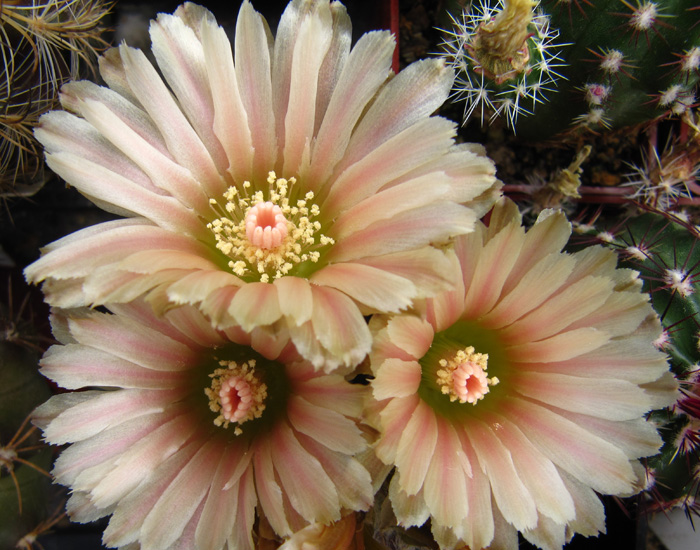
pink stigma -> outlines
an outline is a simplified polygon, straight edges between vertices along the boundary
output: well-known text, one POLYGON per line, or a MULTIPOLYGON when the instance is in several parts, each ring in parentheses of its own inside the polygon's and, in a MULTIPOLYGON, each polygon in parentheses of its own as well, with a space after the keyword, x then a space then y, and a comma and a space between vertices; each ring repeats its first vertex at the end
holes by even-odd
POLYGON ((260 248, 267 249, 277 248, 283 241, 287 235, 288 231, 287 226, 287 221, 280 207, 268 201, 259 203, 248 210, 245 221, 246 235, 250 243, 260 248))
POLYGON ((453 391, 459 401, 463 403, 475 403, 482 398, 489 390, 488 380, 485 372, 480 365, 472 361, 468 361, 459 364, 455 369, 452 376, 453 391))
POLYGON ((253 404, 253 398, 251 388, 248 382, 238 376, 231 376, 222 382, 219 392, 219 401, 221 405, 221 414, 228 422, 237 422, 246 419, 253 404))

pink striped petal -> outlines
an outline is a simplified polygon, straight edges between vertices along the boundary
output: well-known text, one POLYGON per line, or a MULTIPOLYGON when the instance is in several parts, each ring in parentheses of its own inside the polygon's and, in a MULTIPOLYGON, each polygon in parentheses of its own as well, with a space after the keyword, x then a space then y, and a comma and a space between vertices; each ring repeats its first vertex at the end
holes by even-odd
POLYGON ((388 358, 378 366, 378 371, 372 383, 373 394, 376 400, 381 400, 396 397, 405 397, 416 393, 420 384, 421 378, 421 368, 418 362, 414 361, 405 361, 395 358, 388 358))

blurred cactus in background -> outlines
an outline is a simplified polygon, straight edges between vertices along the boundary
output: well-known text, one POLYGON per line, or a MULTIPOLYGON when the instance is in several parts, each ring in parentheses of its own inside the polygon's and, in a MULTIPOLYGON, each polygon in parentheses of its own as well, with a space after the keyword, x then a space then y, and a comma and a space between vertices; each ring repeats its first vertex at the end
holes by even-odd
POLYGON ((700 15, 695 0, 661 0, 657 2, 642 0, 593 0, 585 2, 550 1, 546 6, 551 18, 551 24, 559 30, 561 39, 569 44, 564 55, 566 67, 561 69, 566 81, 539 111, 536 124, 523 120, 516 130, 526 137, 544 139, 565 132, 570 135, 614 129, 663 118, 681 117, 695 105, 700 63, 700 15))
POLYGON ((103 19, 112 6, 111 0, 3 0, 0 4, 0 50, 3 61, 3 72, 0 76, 0 197, 31 195, 44 184, 42 149, 33 138, 33 129, 42 113, 58 106, 57 98, 58 90, 63 83, 86 73, 94 74, 96 53, 108 46, 102 38, 104 30, 103 19))

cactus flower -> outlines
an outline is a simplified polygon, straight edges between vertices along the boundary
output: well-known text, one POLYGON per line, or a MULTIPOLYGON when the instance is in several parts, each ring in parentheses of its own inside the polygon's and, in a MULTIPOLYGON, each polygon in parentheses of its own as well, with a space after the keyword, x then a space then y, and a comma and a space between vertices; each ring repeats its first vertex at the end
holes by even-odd
POLYGON ((546 209, 527 233, 514 202, 502 202, 494 209, 488 226, 479 224, 475 232, 456 239, 453 276, 457 288, 421 302, 413 313, 374 316, 370 325, 376 336, 371 361, 374 400, 370 417, 380 434, 375 453, 385 464, 396 466, 388 493, 401 526, 421 525, 430 518, 433 534, 442 549, 518 548, 518 532, 540 548, 561 548, 576 533, 592 537, 605 529, 604 508, 597 495, 629 495, 642 490, 645 481, 639 458, 656 454, 662 443, 654 425, 644 418, 649 411, 674 403, 677 388, 664 356, 652 343, 662 330, 634 271, 616 268, 615 252, 596 246, 571 254, 560 252, 572 232, 564 215, 546 209))
POLYGON ((369 472, 353 456, 367 447, 356 421, 362 411, 365 387, 347 383, 341 375, 318 373, 309 362, 302 359, 288 339, 274 339, 260 327, 248 333, 238 325, 219 332, 192 305, 174 309, 157 318, 148 306, 140 301, 113 307, 112 314, 80 309, 53 315, 54 334, 62 343, 51 347, 41 361, 42 373, 63 388, 75 391, 54 396, 36 410, 33 418, 50 444, 69 445, 54 463, 54 479, 73 490, 66 509, 73 521, 86 522, 112 515, 102 537, 106 546, 198 550, 252 550, 256 511, 263 514, 279 537, 288 537, 310 524, 337 522, 347 510, 367 510, 374 496, 369 472))
POLYGON ((62 102, 67 111, 44 115, 36 135, 46 148, 49 167, 100 206, 126 217, 85 229, 47 246, 44 256, 26 269, 27 280, 42 284, 48 303, 61 308, 127 302, 143 295, 158 313, 185 304, 196 305, 219 329, 239 325, 247 331, 262 326, 273 332, 289 333, 298 350, 317 367, 355 366, 370 350, 371 338, 362 314, 399 311, 445 287, 446 258, 440 246, 456 235, 469 232, 497 197, 494 167, 478 147, 454 144, 455 123, 431 115, 447 97, 455 75, 440 59, 418 61, 394 77, 390 71, 395 39, 386 31, 367 33, 351 48, 351 24, 343 4, 321 0, 294 0, 284 11, 274 40, 263 18, 245 0, 238 16, 233 51, 225 32, 206 9, 187 2, 172 15, 162 14, 150 26, 155 68, 142 52, 123 45, 106 53, 99 66, 107 87, 79 81, 63 87, 62 102))

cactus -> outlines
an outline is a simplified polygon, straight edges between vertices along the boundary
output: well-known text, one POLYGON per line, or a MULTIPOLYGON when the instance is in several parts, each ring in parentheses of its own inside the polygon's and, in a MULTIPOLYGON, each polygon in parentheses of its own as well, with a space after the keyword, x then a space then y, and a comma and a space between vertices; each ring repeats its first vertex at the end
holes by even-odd
POLYGON ((33 137, 33 129, 42 113, 58 106, 57 92, 63 83, 80 75, 85 67, 94 74, 95 54, 108 45, 101 37, 103 29, 101 22, 112 6, 109 0, 4 0, 0 8, 0 52, 5 63, 0 79, 0 197, 23 195, 31 195, 43 185, 43 155, 40 147, 33 137))
POLYGON ((513 126, 522 113, 531 113, 538 104, 544 101, 546 92, 554 87, 558 76, 556 71, 561 65, 558 55, 557 31, 549 27, 549 18, 536 10, 537 4, 531 0, 498 0, 498 4, 492 7, 485 0, 471 11, 464 11, 460 18, 450 14, 455 29, 446 31, 446 37, 442 45, 444 52, 457 74, 454 86, 454 98, 465 101, 464 118, 465 122, 478 108, 482 125, 486 114, 490 113, 490 118, 503 117, 509 126, 513 126))
POLYGON ((566 64, 560 71, 566 80, 550 98, 550 102, 538 108, 536 120, 522 119, 517 126, 518 134, 528 138, 545 139, 563 132, 575 135, 585 132, 620 128, 664 117, 681 117, 694 106, 700 66, 700 13, 694 0, 592 0, 585 2, 551 2, 546 6, 550 11, 551 25, 559 30, 561 40, 570 44, 563 53, 566 64))
POLYGON ((459 17, 452 16, 456 28, 448 33, 443 48, 459 74, 454 87, 453 97, 466 100, 464 122, 480 105, 482 126, 485 112, 491 112, 490 122, 501 116, 521 136, 532 139, 547 139, 564 132, 598 131, 622 127, 667 116, 681 116, 694 106, 700 66, 700 13, 693 0, 635 0, 635 4, 622 0, 592 0, 583 2, 551 0, 533 12, 532 0, 502 0, 493 8, 484 0, 483 4, 459 17), (478 47, 483 35, 497 27, 505 38, 499 37, 498 44, 508 47, 508 53, 498 54, 514 64, 508 70, 490 70, 489 56, 478 47), (532 111, 536 116, 517 117, 532 111))

